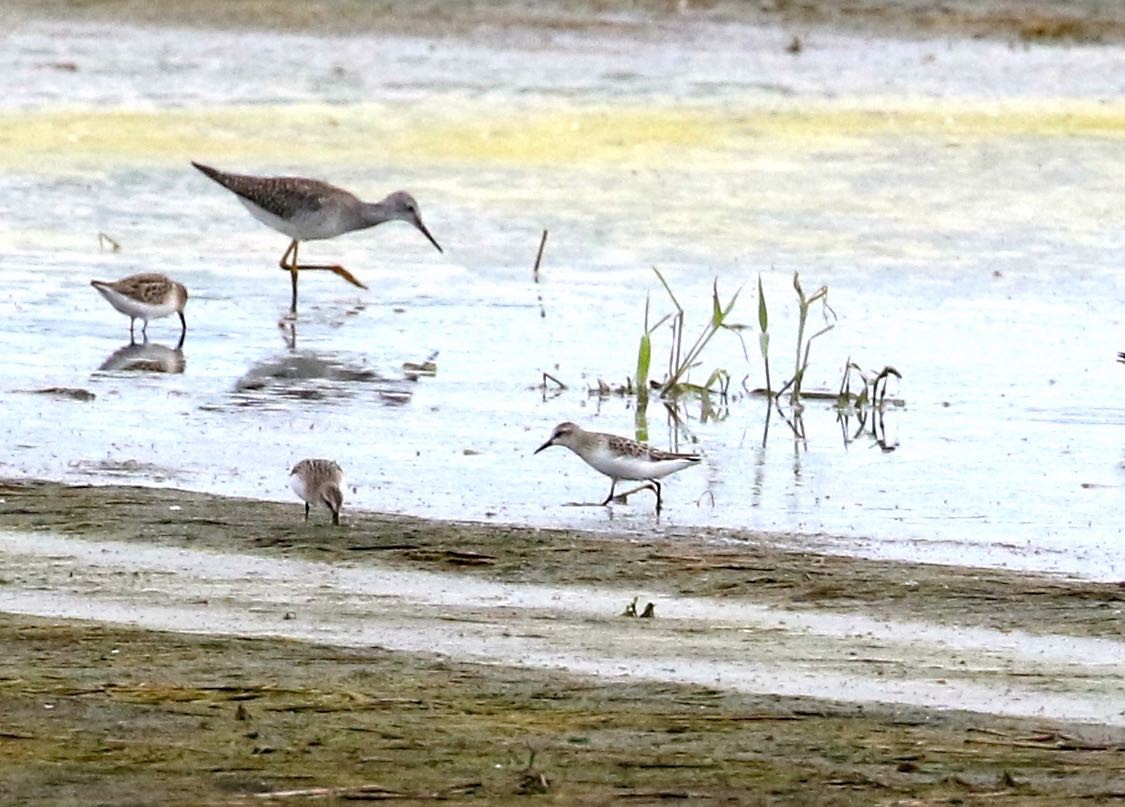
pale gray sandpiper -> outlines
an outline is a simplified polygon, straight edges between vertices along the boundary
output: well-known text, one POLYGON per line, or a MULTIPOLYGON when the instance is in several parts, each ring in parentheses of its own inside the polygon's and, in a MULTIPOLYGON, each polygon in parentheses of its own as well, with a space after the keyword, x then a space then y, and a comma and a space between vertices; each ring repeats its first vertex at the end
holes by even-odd
POLYGON ((133 337, 135 319, 143 319, 142 334, 147 339, 147 325, 149 321, 177 313, 182 323, 181 341, 186 332, 186 322, 183 311, 188 299, 188 293, 185 286, 159 273, 142 273, 129 276, 113 282, 93 280, 91 284, 116 310, 130 317, 130 337, 133 337))
POLYGON ((335 461, 324 459, 303 459, 294 466, 290 473, 290 485, 293 490, 305 503, 305 520, 308 521, 311 504, 322 504, 332 512, 332 523, 338 526, 340 522, 340 512, 343 500, 343 471, 335 461))
POLYGON ((270 227, 290 237, 291 242, 278 264, 291 274, 292 291, 291 314, 296 314, 298 270, 328 270, 361 288, 368 288, 346 269, 339 265, 298 264, 297 256, 299 241, 328 239, 351 231, 365 229, 392 220, 400 220, 413 224, 441 253, 442 249, 423 223, 417 203, 409 193, 402 191, 392 193, 379 202, 364 202, 348 191, 319 180, 291 176, 265 177, 230 174, 193 161, 192 166, 235 194, 253 216, 270 227))
POLYGON ((565 422, 556 426, 550 438, 534 452, 536 454, 551 446, 557 445, 569 448, 594 469, 611 478, 612 482, 609 494, 601 504, 608 505, 614 497, 616 484, 623 480, 650 482, 656 495, 656 512, 660 512, 662 505, 661 485, 657 480, 690 466, 700 464, 701 458, 698 454, 665 452, 628 438, 604 433, 587 431, 571 422, 565 422))

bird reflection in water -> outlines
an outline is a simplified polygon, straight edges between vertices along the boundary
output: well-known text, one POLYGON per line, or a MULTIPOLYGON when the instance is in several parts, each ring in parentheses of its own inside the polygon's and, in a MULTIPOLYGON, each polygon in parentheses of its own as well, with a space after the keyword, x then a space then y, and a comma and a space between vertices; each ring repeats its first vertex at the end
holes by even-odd
POLYGON ((239 406, 261 406, 273 404, 279 400, 344 401, 371 390, 382 404, 393 406, 407 404, 411 399, 415 378, 388 376, 368 365, 366 358, 352 354, 299 348, 297 324, 292 321, 279 322, 279 332, 285 345, 285 351, 256 362, 235 382, 233 394, 239 406))
POLYGON ((182 347, 184 343, 184 333, 174 348, 145 340, 139 343, 131 341, 108 356, 98 369, 107 372, 140 372, 178 374, 184 373, 186 363, 182 347))

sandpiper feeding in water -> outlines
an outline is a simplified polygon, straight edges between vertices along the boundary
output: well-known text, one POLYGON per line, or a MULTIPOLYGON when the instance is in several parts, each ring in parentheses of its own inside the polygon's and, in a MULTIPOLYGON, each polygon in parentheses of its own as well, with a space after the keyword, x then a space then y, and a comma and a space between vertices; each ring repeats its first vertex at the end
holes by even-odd
POLYGON ((182 325, 181 340, 186 333, 186 322, 183 311, 189 296, 185 286, 159 273, 142 273, 129 276, 113 282, 93 280, 91 284, 116 310, 130 317, 130 337, 133 338, 135 318, 143 319, 142 334, 147 340, 147 325, 149 321, 178 313, 182 325))
POLYGON ((299 241, 328 239, 355 230, 365 229, 395 219, 413 224, 441 253, 442 249, 423 223, 417 203, 409 193, 398 190, 376 203, 364 202, 348 191, 319 180, 300 177, 264 177, 230 174, 200 163, 191 162, 197 169, 235 194, 252 215, 260 221, 291 238, 291 242, 278 264, 291 274, 292 291, 291 314, 296 314, 298 270, 328 270, 361 288, 368 288, 341 265, 298 264, 297 256, 299 241))
POLYGON ((332 523, 338 526, 343 499, 343 471, 335 461, 324 459, 303 459, 294 466, 290 473, 290 484, 292 489, 305 503, 305 520, 308 521, 311 504, 316 503, 322 504, 332 512, 332 523))
POLYGON ((601 504, 606 505, 613 501, 616 483, 623 480, 644 481, 651 484, 656 496, 656 512, 660 512, 662 505, 661 484, 656 480, 702 461, 698 454, 665 452, 627 438, 604 433, 586 431, 572 422, 565 422, 556 426, 550 438, 533 453, 537 454, 550 446, 559 445, 569 448, 594 469, 610 477, 612 482, 609 494, 601 504))

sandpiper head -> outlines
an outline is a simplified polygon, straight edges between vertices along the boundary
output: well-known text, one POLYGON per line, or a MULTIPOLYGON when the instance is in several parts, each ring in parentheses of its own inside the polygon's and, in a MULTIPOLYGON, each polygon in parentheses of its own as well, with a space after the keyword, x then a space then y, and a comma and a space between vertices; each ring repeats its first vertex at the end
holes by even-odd
POLYGON ((181 313, 189 298, 188 289, 182 284, 177 282, 173 282, 173 286, 176 295, 178 307, 181 313))
POLYGON ((417 202, 408 192, 398 191, 387 196, 383 203, 388 208, 391 218, 395 218, 409 223, 416 227, 435 247, 440 252, 444 251, 423 223, 417 202))
POLYGON ((582 428, 571 422, 564 422, 556 426, 552 433, 550 438, 533 453, 536 454, 551 446, 558 445, 573 448, 576 444, 582 432, 582 428))
POLYGON ((334 525, 339 525, 340 513, 343 501, 343 497, 341 489, 334 483, 329 482, 323 486, 320 493, 322 501, 332 511, 332 520, 334 525))

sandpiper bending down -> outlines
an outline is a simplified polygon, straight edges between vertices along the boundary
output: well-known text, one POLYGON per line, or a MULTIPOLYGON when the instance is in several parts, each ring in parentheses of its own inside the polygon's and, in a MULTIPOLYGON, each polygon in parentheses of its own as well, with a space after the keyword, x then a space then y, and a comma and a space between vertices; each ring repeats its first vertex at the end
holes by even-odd
POLYGON ((178 313, 182 325, 181 342, 186 332, 186 322, 183 311, 188 298, 186 287, 162 274, 152 273, 143 273, 129 276, 113 282, 92 280, 91 285, 118 311, 130 317, 130 337, 133 338, 135 318, 143 319, 142 336, 147 339, 147 325, 149 321, 178 313))
POLYGON ((311 504, 316 503, 322 504, 332 512, 332 523, 339 526, 340 512, 343 500, 343 471, 335 461, 324 459, 303 459, 294 466, 290 473, 290 485, 293 490, 305 503, 305 521, 308 521, 311 504))

